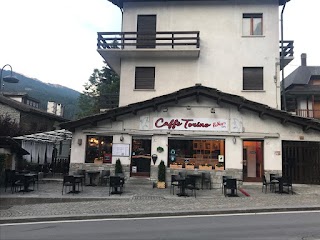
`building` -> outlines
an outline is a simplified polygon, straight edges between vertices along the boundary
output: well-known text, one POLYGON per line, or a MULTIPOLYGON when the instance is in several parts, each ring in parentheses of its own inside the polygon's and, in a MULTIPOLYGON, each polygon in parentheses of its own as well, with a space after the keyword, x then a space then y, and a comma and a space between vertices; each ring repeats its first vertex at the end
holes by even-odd
POLYGON ((49 101, 47 105, 47 112, 63 117, 64 113, 64 106, 61 104, 51 101, 49 101))
POLYGON ((3 95, 9 98, 27 105, 31 106, 31 107, 39 109, 40 103, 37 99, 31 98, 33 97, 28 96, 28 94, 23 92, 4 92, 3 95))
POLYGON ((288 111, 299 116, 320 119, 320 66, 307 66, 307 56, 304 52, 301 56, 301 65, 284 79, 285 94, 285 98, 288 111))
POLYGON ((119 107, 100 114, 65 123, 60 126, 73 132, 71 152, 71 169, 113 169, 117 159, 121 160, 127 176, 143 176, 157 179, 157 167, 162 159, 167 167, 167 175, 178 172, 177 168, 197 168, 200 172, 203 166, 216 166, 210 172, 213 184, 220 185, 222 175, 230 175, 248 181, 261 181, 263 175, 273 172, 292 176, 295 183, 319 183, 319 167, 320 145, 320 122, 296 116, 280 110, 281 101, 280 94, 279 71, 293 59, 292 51, 293 41, 285 41, 285 50, 280 59, 279 44, 279 9, 286 1, 271 0, 180 1, 142 0, 138 1, 122 0, 109 0, 120 8, 123 14, 122 33, 98 32, 98 52, 104 59, 120 76, 120 90, 119 107), (299 157, 292 149, 304 149, 299 157), (223 171, 217 171, 218 166, 222 167, 223 171))

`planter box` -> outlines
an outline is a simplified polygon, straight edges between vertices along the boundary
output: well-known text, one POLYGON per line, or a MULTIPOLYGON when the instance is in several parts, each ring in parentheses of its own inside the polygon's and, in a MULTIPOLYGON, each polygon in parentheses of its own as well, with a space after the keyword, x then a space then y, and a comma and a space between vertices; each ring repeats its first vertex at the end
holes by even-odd
POLYGON ((170 169, 182 169, 182 165, 180 165, 170 164, 170 169))
POLYGON ((199 165, 199 170, 212 170, 212 166, 203 166, 199 165))
POLYGON ((194 165, 185 165, 185 169, 192 170, 194 170, 194 165))
POLYGON ((224 166, 218 167, 216 164, 215 166, 215 170, 218 171, 224 171, 224 166))
POLYGON ((162 189, 164 189, 166 187, 165 182, 157 182, 157 188, 162 189))

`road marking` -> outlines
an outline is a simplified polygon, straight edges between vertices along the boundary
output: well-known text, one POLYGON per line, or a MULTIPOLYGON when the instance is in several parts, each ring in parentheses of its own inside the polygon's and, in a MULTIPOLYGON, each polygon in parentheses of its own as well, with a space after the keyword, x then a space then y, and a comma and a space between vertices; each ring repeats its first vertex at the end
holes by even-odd
POLYGON ((42 224, 63 223, 68 223, 89 222, 110 221, 118 221, 139 220, 146 220, 167 219, 188 218, 197 218, 218 217, 239 216, 261 215, 287 214, 316 213, 320 213, 320 210, 310 211, 312 210, 308 211, 292 211, 284 212, 286 211, 280 212, 267 212, 245 213, 237 213, 223 214, 201 215, 195 215, 173 216, 167 216, 151 217, 147 217, 125 218, 110 218, 94 219, 72 220, 50 221, 30 222, 18 223, 14 223, 0 224, 0 228, 2 226, 9 226, 30 225, 42 224))

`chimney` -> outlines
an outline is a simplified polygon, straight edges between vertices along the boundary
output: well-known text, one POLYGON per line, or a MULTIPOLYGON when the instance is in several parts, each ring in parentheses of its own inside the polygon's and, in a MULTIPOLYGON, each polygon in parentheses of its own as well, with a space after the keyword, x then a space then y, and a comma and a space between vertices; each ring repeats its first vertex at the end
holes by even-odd
POLYGON ((307 66, 307 54, 306 53, 302 53, 301 56, 301 66, 307 66))

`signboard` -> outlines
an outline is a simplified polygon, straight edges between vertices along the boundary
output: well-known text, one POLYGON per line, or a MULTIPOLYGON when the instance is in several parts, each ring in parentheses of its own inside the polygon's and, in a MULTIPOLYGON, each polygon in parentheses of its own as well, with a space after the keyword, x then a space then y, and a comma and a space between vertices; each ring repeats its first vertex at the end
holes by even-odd
POLYGON ((132 166, 132 173, 137 173, 137 166, 132 166))
POLYGON ((225 132, 229 131, 229 127, 228 120, 226 119, 222 119, 202 118, 154 118, 153 121, 153 129, 157 129, 157 130, 161 129, 168 130, 180 130, 189 131, 187 130, 193 131, 197 130, 198 131, 217 131, 221 132, 221 131, 225 132))
POLYGON ((218 161, 219 163, 223 163, 224 161, 224 155, 218 155, 218 161))
POLYGON ((124 156, 122 157, 130 156, 129 151, 130 153, 130 144, 114 143, 112 146, 112 156, 124 156))

